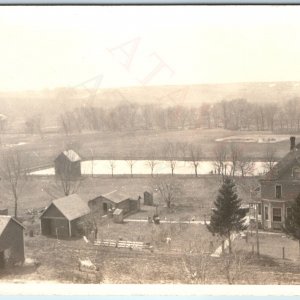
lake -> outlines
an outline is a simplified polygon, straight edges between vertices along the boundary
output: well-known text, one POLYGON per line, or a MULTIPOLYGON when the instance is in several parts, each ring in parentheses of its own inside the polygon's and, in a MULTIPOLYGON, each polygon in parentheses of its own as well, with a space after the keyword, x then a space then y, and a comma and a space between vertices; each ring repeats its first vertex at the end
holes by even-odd
MULTIPOLYGON (((81 170, 82 174, 87 175, 111 175, 111 161, 107 160, 96 160, 92 161, 81 161, 81 170)), ((135 175, 151 175, 151 168, 148 160, 133 160, 132 163, 132 173, 135 175)), ((175 164, 174 174, 183 175, 195 175, 193 163, 190 161, 176 161, 175 164)), ((125 160, 114 160, 114 172, 113 170, 114 175, 131 175, 130 163, 125 160)), ((171 174, 170 161, 157 160, 155 165, 153 174, 157 175, 162 174, 171 174)), ((213 161, 200 161, 198 168, 198 174, 201 175, 210 174, 211 172, 215 173, 216 166, 213 161)), ((252 174, 246 174, 249 175, 261 175, 266 171, 264 166, 264 162, 255 162, 252 174)), ((54 168, 49 168, 40 170, 29 173, 32 175, 55 175, 54 168)), ((226 162, 227 167, 226 169, 228 175, 230 172, 231 166, 230 162, 226 162)), ((240 171, 236 171, 236 175, 240 175, 240 171)))

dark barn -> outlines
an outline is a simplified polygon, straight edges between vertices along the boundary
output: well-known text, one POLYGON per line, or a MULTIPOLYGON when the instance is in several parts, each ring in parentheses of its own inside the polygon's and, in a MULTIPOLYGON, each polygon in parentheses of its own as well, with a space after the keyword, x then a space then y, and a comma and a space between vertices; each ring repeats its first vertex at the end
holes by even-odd
POLYGON ((66 150, 59 154, 57 158, 56 158, 54 162, 55 168, 55 175, 58 177, 68 180, 75 180, 81 177, 81 159, 80 157, 75 151, 71 150, 66 150))
POLYGON ((11 216, 2 216, 1 214, 0 219, 0 269, 6 267, 4 266, 11 265, 17 263, 24 262, 25 258, 24 243, 24 226, 11 216))
POLYGON ((54 200, 48 207, 41 216, 41 231, 42 235, 51 236, 64 237, 72 237, 79 236, 80 234, 79 224, 81 223, 82 219, 90 213, 90 210, 86 202, 81 199, 77 194, 72 194, 72 195, 54 200))
POLYGON ((89 206, 92 213, 100 214, 100 216, 107 215, 109 211, 113 212, 116 209, 122 209, 124 216, 137 212, 140 208, 140 197, 136 199, 119 191, 114 191, 107 194, 98 197, 94 199, 89 201, 89 206))

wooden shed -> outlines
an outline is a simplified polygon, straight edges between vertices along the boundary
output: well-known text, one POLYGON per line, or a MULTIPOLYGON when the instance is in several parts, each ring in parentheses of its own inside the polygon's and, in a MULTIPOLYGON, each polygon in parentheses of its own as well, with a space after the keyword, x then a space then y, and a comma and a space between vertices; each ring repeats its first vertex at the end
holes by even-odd
POLYGON ((151 206, 153 206, 153 193, 151 193, 147 191, 145 191, 144 194, 144 205, 151 206))
POLYGON ((79 236, 80 234, 79 224, 82 222, 83 217, 89 215, 90 211, 88 204, 84 201, 76 194, 72 194, 72 195, 54 200, 47 208, 40 217, 41 221, 41 233, 44 235, 55 236, 59 238, 79 236))
POLYGON ((9 216, 0 215, 0 269, 8 265, 12 265, 16 263, 24 262, 25 258, 24 241, 24 226, 20 223, 13 217, 9 216))
POLYGON ((123 211, 122 209, 118 209, 117 207, 113 213, 113 221, 116 223, 123 223, 123 211))
POLYGON ((100 216, 108 214, 109 210, 115 211, 115 209, 123 209, 123 215, 125 216, 132 213, 137 212, 140 208, 140 196, 138 199, 134 199, 134 197, 128 195, 120 191, 114 190, 114 191, 95 198, 89 201, 89 206, 92 213, 100 214, 100 216))
POLYGON ((60 178, 62 178, 68 180, 76 180, 81 177, 81 158, 75 151, 71 150, 68 150, 61 152, 56 158, 54 162, 55 171, 55 175, 60 178))

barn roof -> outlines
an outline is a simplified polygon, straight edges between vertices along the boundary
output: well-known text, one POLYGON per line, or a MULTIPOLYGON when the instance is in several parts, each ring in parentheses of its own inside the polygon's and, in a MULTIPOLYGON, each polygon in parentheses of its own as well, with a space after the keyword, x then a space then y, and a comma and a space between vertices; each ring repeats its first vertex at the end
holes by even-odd
POLYGON ((286 171, 291 168, 296 164, 300 163, 300 150, 299 150, 296 148, 295 150, 291 151, 278 162, 270 171, 266 174, 264 179, 269 180, 274 180, 279 179, 280 176, 286 171))
POLYGON ((60 155, 63 154, 68 160, 72 162, 81 161, 81 158, 74 150, 70 149, 68 150, 63 151, 60 155))
POLYGON ((115 190, 113 191, 103 195, 102 196, 106 198, 115 203, 119 203, 124 201, 132 197, 129 196, 129 195, 117 190, 115 190))
MULTIPOLYGON (((52 201, 52 204, 70 221, 71 221, 78 218, 88 214, 90 213, 90 210, 87 203, 80 198, 77 194, 73 194, 68 196, 57 199, 52 201)), ((44 213, 48 210, 46 209, 44 213)))
POLYGON ((2 215, 0 215, 0 236, 1 236, 8 224, 11 220, 13 221, 19 225, 24 229, 25 227, 14 218, 10 216, 2 215))

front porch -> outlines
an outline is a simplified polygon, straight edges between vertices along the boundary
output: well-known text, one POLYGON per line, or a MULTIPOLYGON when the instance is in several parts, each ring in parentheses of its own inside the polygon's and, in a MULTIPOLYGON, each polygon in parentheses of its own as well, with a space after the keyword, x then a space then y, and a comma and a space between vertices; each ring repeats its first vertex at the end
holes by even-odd
POLYGON ((290 204, 286 200, 262 199, 262 228, 266 230, 269 230, 280 231, 283 229, 287 215, 290 213, 290 204))

